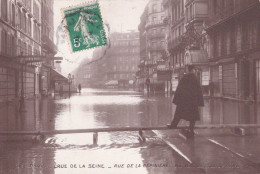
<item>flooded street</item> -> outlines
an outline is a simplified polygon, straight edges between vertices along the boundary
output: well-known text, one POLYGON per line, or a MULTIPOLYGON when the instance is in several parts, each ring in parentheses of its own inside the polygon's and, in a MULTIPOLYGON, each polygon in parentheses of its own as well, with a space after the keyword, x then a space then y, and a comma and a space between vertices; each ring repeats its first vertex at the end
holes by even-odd
MULTIPOLYGON (((99 133, 97 145, 93 144, 93 137, 92 133, 69 134, 55 135, 46 137, 42 142, 34 142, 31 136, 1 136, 0 149, 0 174, 9 173, 15 174, 40 173, 44 174, 89 173, 138 173, 142 174, 159 173, 189 173, 193 170, 185 160, 162 141, 151 131, 146 131, 145 135, 147 139, 145 143, 140 143, 138 139, 138 132, 123 132, 99 133)), ((170 122, 175 109, 171 102, 171 98, 160 95, 148 97, 142 93, 130 91, 91 89, 83 89, 82 93, 73 95, 69 98, 68 96, 56 96, 53 98, 45 98, 26 101, 25 108, 26 112, 18 112, 17 105, 12 103, 0 107, 0 131, 42 131, 97 128, 111 127, 142 126, 163 126, 170 122)), ((255 104, 236 102, 236 101, 216 99, 205 99, 205 106, 202 111, 201 121, 197 124, 260 124, 259 107, 255 104)), ((184 120, 181 124, 187 124, 184 120)))

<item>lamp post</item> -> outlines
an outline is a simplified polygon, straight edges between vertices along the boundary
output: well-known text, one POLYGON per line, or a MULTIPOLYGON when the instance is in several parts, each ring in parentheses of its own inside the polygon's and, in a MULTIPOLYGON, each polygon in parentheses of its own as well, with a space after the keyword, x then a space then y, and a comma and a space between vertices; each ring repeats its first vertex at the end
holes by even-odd
POLYGON ((71 74, 69 72, 68 77, 69 89, 69 99, 70 97, 70 88, 71 78, 71 74))
MULTIPOLYGON (((19 98, 20 96, 20 106, 19 110, 20 112, 24 112, 26 111, 25 108, 25 103, 24 99, 25 101, 24 94, 24 73, 26 73, 26 63, 22 61, 21 64, 22 62, 21 71, 21 92, 19 98)), ((23 56, 23 52, 22 51, 20 56, 23 56)))

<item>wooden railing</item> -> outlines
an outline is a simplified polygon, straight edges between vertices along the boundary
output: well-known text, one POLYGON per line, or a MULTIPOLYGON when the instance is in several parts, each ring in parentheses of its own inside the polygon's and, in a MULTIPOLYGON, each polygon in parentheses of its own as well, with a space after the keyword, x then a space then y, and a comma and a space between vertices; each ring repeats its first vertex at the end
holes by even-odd
MULTIPOLYGON (((186 126, 180 126, 176 128, 172 129, 165 126, 159 126, 155 127, 116 127, 100 128, 80 129, 61 130, 43 131, 0 131, 0 135, 2 136, 21 135, 30 135, 35 136, 35 139, 42 137, 42 138, 47 135, 65 134, 86 133, 93 133, 93 140, 94 144, 96 144, 98 139, 98 132, 115 132, 134 131, 138 131, 139 133, 139 140, 143 142, 145 141, 145 137, 143 135, 143 131, 160 130, 169 130, 184 129, 188 129, 188 127, 186 126)), ((218 124, 214 125, 199 125, 195 126, 195 129, 223 129, 232 128, 260 128, 260 124, 218 124)))

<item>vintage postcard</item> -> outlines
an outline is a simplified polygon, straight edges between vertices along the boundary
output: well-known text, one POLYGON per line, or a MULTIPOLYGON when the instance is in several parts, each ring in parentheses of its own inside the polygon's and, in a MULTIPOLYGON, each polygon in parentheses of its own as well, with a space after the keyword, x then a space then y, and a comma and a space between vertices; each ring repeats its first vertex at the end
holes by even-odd
POLYGON ((199 174, 260 173, 260 93, 260 0, 78 0, 0 0, 0 174, 199 174))

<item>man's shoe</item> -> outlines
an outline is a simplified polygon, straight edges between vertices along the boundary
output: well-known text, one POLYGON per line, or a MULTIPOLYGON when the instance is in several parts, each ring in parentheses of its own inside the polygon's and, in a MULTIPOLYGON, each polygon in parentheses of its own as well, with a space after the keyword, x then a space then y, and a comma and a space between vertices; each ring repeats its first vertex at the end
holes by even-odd
POLYGON ((167 128, 173 129, 177 128, 177 125, 167 124, 167 126, 166 124, 167 128))

